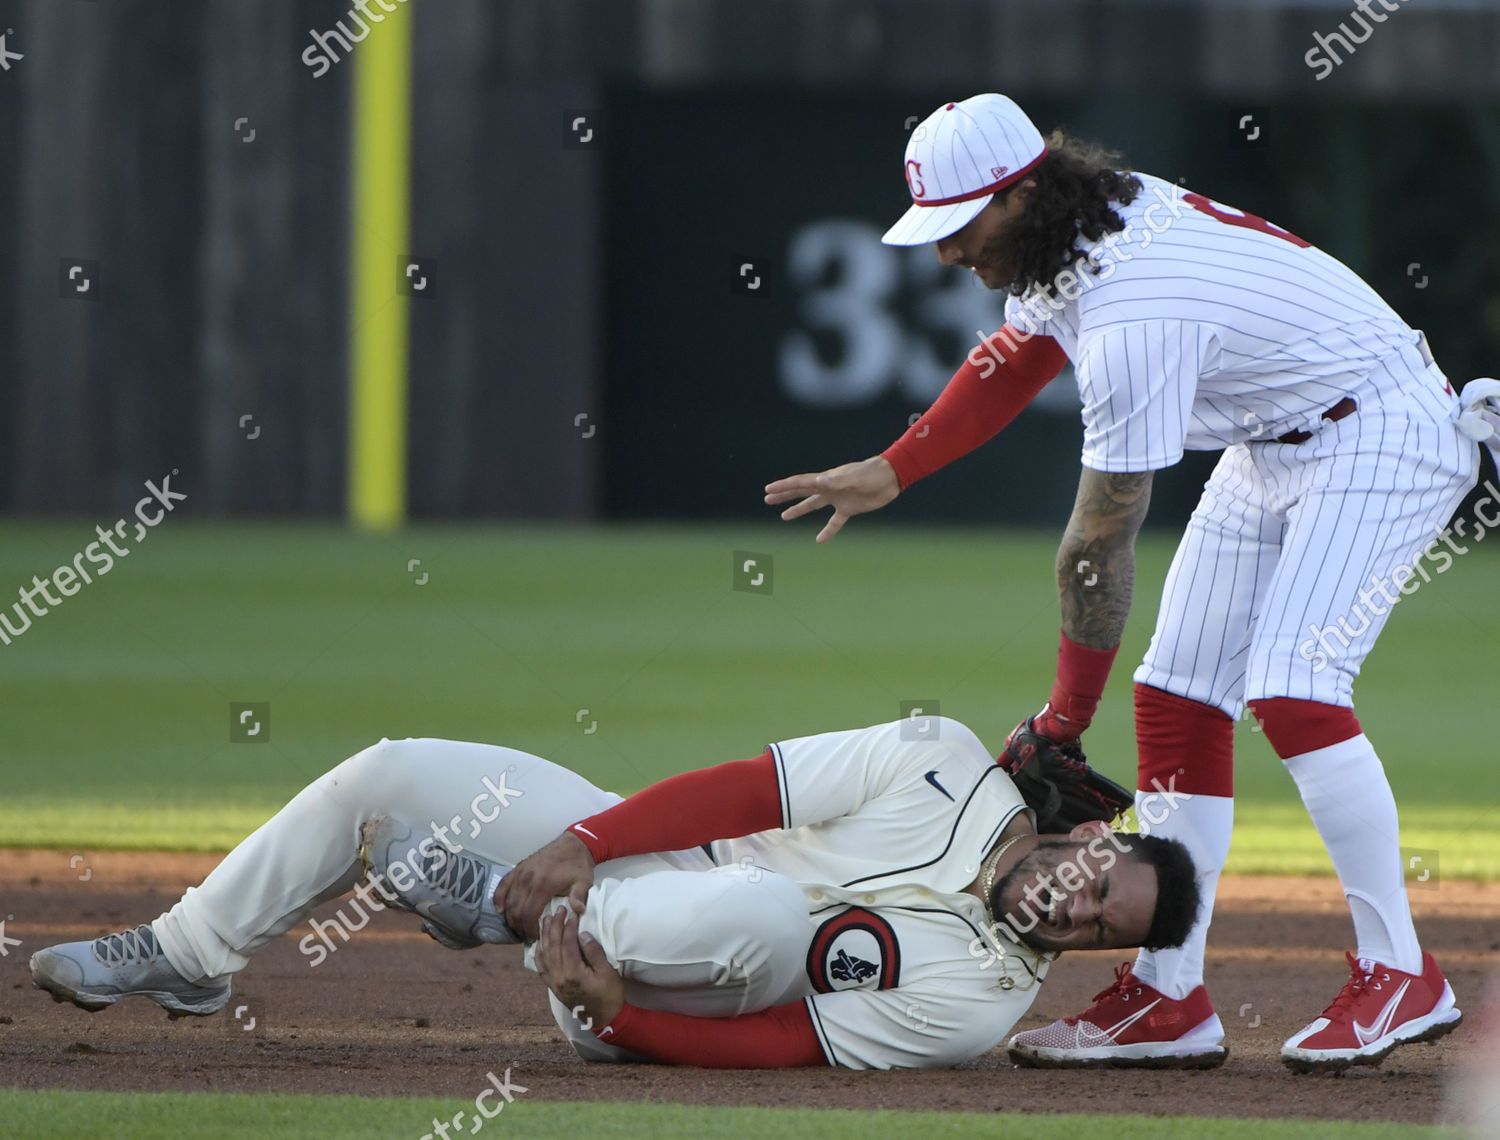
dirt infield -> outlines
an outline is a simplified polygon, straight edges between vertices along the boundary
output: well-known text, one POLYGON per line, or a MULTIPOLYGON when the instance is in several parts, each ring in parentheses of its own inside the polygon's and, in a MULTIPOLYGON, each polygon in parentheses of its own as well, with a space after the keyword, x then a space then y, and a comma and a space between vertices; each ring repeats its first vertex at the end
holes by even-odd
MULTIPOLYGON (((99 854, 82 861, 63 852, 3 851, 0 855, 0 917, 6 918, 0 961, 0 1084, 29 1088, 262 1091, 473 1097, 506 1068, 529 1100, 630 1100, 818 1107, 1167 1113, 1432 1122, 1442 1117, 1445 1072, 1464 1049, 1467 1026, 1437 1045, 1401 1049, 1381 1066, 1339 1077, 1293 1076, 1275 1060, 1280 1041, 1326 1005, 1347 975, 1341 952, 1351 940, 1348 916, 1332 880, 1245 877, 1222 883, 1210 951, 1208 984, 1231 1036, 1229 1063, 1210 1073, 1047 1072, 1013 1069, 1000 1050, 960 1070, 918 1073, 682 1071, 655 1067, 587 1065, 575 1059, 550 1021, 543 989, 510 948, 450 953, 420 934, 411 916, 386 913, 315 970, 295 946, 302 928, 269 947, 236 982, 236 999, 224 1016, 171 1022, 151 1004, 136 1000, 94 1016, 54 1002, 29 984, 28 953, 56 941, 95 936, 154 917, 214 864, 214 856, 99 854)), ((1500 887, 1448 882, 1412 894, 1424 943, 1441 959, 1461 1002, 1477 994, 1500 937, 1500 887)), ((1077 954, 1059 961, 1023 1029, 1076 1010, 1107 982, 1118 955, 1077 954)))

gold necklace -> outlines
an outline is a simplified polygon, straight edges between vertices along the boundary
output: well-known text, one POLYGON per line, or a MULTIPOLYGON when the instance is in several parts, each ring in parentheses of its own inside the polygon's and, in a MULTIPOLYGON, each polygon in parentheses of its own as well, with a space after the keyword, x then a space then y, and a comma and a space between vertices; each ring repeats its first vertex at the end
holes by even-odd
POLYGON ((998 923, 993 907, 993 886, 999 863, 1009 848, 1026 835, 1023 833, 999 844, 991 854, 985 858, 981 865, 980 880, 982 899, 986 914, 992 926, 998 923))

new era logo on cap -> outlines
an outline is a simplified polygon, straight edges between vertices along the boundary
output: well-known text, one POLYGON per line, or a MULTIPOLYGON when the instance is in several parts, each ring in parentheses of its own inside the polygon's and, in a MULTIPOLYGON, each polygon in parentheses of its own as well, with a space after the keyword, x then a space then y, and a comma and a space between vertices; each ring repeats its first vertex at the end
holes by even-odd
POLYGON ((990 92, 939 108, 913 131, 905 153, 905 174, 913 205, 881 240, 892 245, 921 245, 951 235, 977 216, 994 193, 1019 180, 1045 157, 1046 145, 1039 131, 1012 99, 990 92))

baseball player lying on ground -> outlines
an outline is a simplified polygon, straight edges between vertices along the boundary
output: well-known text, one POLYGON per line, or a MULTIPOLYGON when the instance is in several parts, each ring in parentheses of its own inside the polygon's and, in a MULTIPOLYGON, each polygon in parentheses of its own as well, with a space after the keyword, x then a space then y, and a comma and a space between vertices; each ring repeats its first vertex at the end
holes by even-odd
MULTIPOLYGON (((1059 950, 1178 945, 1192 925, 1200 901, 1190 857, 1176 841, 1114 833, 1100 820, 1040 836, 1018 787, 969 729, 953 720, 932 717, 785 741, 754 757, 671 777, 623 801, 568 770, 528 753, 496 746, 426 739, 381 742, 352 756, 308 786, 160 918, 132 930, 41 950, 30 961, 36 985, 87 1010, 100 1010, 129 995, 148 997, 175 1015, 216 1013, 228 1003, 232 978, 262 947, 306 918, 318 904, 348 893, 420 914, 427 933, 453 949, 527 941, 526 960, 549 987, 555 1020, 582 1057, 727 1067, 838 1066, 853 1068, 940 1067, 967 1061, 999 1044, 1030 1006, 1051 960, 1059 950)), ((324 921, 300 945, 316 966, 336 946, 324 921)))

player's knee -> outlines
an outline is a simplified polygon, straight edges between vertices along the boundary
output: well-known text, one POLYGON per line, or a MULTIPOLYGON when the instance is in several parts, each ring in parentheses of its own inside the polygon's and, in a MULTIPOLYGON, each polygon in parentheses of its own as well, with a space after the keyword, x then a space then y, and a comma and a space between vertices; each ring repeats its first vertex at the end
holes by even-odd
POLYGON ((1285 759, 1326 748, 1359 735, 1362 730, 1352 708, 1287 697, 1252 698, 1248 703, 1264 734, 1280 758, 1285 759))
POLYGON ((733 872, 738 880, 723 898, 734 918, 731 928, 736 949, 731 957, 744 969, 754 991, 749 1000, 754 1006, 775 1000, 790 988, 804 967, 806 947, 810 937, 806 899, 800 886, 785 876, 750 866, 733 872))
POLYGON ((370 787, 393 777, 408 777, 420 764, 419 741, 412 739, 382 740, 356 753, 334 769, 332 774, 340 779, 370 787))

